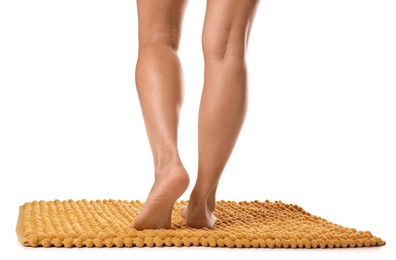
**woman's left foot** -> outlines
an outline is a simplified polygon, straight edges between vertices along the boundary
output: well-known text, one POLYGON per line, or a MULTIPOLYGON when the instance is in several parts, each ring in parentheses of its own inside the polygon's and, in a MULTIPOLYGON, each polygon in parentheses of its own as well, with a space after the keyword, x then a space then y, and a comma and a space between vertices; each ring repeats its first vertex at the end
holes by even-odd
POLYGON ((156 173, 158 177, 155 182, 146 201, 131 227, 141 230, 146 229, 158 229, 162 228, 167 229, 171 227, 171 215, 174 203, 182 195, 189 185, 189 177, 187 172, 183 166, 178 165, 167 169, 160 173, 156 173))

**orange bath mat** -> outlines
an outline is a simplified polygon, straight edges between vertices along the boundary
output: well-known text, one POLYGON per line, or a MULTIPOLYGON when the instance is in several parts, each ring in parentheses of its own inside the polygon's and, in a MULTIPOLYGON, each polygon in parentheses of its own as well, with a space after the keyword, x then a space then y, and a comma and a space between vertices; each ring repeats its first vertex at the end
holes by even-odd
POLYGON ((218 201, 216 209, 214 213, 218 219, 214 229, 196 229, 186 226, 184 220, 180 215, 181 207, 187 205, 186 201, 177 202, 173 210, 171 229, 146 230, 138 231, 129 227, 141 208, 143 203, 139 201, 101 200, 93 201, 81 200, 75 201, 71 200, 65 201, 54 200, 26 203, 20 207, 19 216, 16 230, 19 240, 24 246, 37 247, 109 247, 198 246, 222 247, 301 248, 333 248, 382 246, 386 244, 382 239, 372 235, 369 231, 359 231, 332 223, 322 218, 310 214, 297 205, 265 201, 240 202, 230 201, 218 201))

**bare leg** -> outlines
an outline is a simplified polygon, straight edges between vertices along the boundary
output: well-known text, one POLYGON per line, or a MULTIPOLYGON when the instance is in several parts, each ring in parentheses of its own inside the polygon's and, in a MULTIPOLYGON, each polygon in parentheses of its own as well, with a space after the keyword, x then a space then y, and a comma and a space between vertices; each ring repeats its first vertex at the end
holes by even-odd
POLYGON ((183 95, 183 89, 182 68, 177 53, 183 16, 187 1, 183 0, 138 0, 139 34, 139 55, 136 70, 136 85, 142 111, 155 165, 155 182, 141 211, 131 226, 137 229, 156 228, 169 228, 171 224, 171 213, 174 203, 185 191, 189 183, 189 177, 180 159, 177 147, 177 133, 179 118, 179 112, 182 105, 183 95))
POLYGON ((203 49, 205 61, 205 78, 199 113, 198 143, 199 149, 198 175, 195 186, 191 194, 188 207, 182 210, 182 214, 186 219, 188 225, 196 228, 207 227, 213 227, 216 221, 216 217, 212 214, 215 208, 215 196, 218 183, 222 172, 232 152, 243 124, 247 107, 247 78, 245 58, 246 47, 249 33, 258 2, 257 0, 245 0, 241 1, 227 0, 208 0, 203 35, 203 49))

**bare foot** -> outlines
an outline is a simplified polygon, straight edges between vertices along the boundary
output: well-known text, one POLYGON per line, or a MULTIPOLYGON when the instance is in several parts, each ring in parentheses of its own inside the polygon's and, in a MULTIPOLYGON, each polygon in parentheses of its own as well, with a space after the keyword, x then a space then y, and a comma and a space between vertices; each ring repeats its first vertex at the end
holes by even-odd
POLYGON ((206 227, 209 228, 213 228, 215 224, 217 219, 209 208, 213 208, 214 211, 214 205, 211 205, 214 203, 202 202, 198 202, 190 199, 188 206, 181 209, 181 214, 186 220, 187 225, 191 227, 198 228, 202 228, 206 227))
POLYGON ((155 229, 164 228, 166 229, 171 227, 171 215, 174 203, 184 192, 187 188, 189 183, 189 177, 183 166, 175 166, 169 168, 158 174, 154 184, 149 194, 147 199, 140 212, 131 226, 139 230, 146 229, 155 229))

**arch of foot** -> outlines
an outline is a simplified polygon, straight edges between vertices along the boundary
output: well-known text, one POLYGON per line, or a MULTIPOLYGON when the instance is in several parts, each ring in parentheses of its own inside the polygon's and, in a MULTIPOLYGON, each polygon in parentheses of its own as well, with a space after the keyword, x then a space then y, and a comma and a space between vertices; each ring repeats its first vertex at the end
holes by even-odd
POLYGON ((181 207, 187 205, 186 201, 178 202, 175 206, 172 217, 174 224, 171 229, 146 230, 140 231, 130 228, 129 224, 138 213, 143 203, 139 201, 122 201, 118 200, 88 201, 84 200, 78 201, 56 201, 47 202, 41 201, 24 204, 24 216, 23 221, 25 245, 35 247, 39 246, 48 247, 123 247, 202 246, 217 247, 292 248, 327 248, 380 246, 386 244, 382 239, 374 236, 369 231, 359 231, 334 224, 322 218, 312 215, 296 205, 282 203, 281 201, 269 202, 254 201, 250 202, 219 201, 216 208, 215 214, 218 220, 214 229, 196 229, 186 226, 183 219, 179 213, 181 207))

